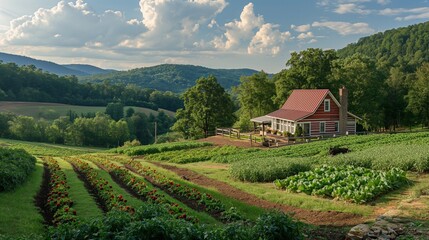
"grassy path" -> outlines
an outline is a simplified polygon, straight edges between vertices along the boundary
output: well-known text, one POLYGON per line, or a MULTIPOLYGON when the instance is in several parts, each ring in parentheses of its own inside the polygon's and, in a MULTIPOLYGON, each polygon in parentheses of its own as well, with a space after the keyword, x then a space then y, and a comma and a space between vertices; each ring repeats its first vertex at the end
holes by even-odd
POLYGON ((78 217, 83 220, 102 215, 102 211, 96 204, 92 196, 88 192, 85 187, 83 182, 79 179, 77 175, 74 171, 70 163, 58 157, 54 159, 57 160, 59 165, 66 175, 68 184, 69 184, 70 188, 68 191, 71 198, 74 202, 73 207, 77 212, 78 217))
POLYGON ((28 180, 14 191, 0 193, 0 233, 11 237, 15 237, 23 235, 27 235, 33 234, 40 235, 44 233, 43 218, 34 204, 34 197, 39 190, 42 181, 43 169, 43 164, 39 159, 36 165, 36 169, 30 176, 28 180))

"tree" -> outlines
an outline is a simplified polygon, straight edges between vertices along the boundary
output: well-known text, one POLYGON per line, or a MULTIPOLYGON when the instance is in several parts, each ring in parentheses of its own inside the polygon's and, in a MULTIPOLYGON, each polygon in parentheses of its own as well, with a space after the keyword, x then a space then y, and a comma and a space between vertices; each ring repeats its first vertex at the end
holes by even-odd
POLYGON ((184 104, 184 108, 177 116, 177 121, 173 127, 173 129, 183 132, 187 138, 207 137, 209 133, 215 130, 215 127, 231 127, 235 120, 235 118, 233 114, 234 108, 232 101, 229 95, 219 83, 213 75, 208 77, 202 77, 196 81, 196 85, 186 91, 183 96, 184 104))
POLYGON ((105 113, 110 116, 110 117, 116 121, 117 121, 123 118, 124 116, 124 106, 123 104, 119 102, 114 102, 116 103, 109 103, 106 108, 105 113))
POLYGON ((237 93, 240 105, 239 116, 239 120, 238 124, 241 130, 249 130, 250 119, 256 117, 264 115, 277 109, 277 107, 273 100, 274 96, 276 95, 276 91, 274 82, 268 78, 268 76, 264 71, 247 77, 244 76, 240 78, 241 84, 235 88, 234 87, 234 92, 237 93))
POLYGON ((275 81, 277 95, 274 102, 279 106, 283 104, 293 89, 307 89, 330 88, 337 88, 337 86, 329 81, 332 69, 332 62, 338 58, 334 50, 326 50, 310 48, 299 53, 293 52, 290 59, 287 61, 286 65, 287 69, 283 70, 274 77, 275 81))
POLYGON ((334 63, 333 74, 334 80, 348 88, 349 90, 348 100, 349 104, 349 109, 359 116, 363 119, 363 124, 365 128, 375 130, 382 126, 384 117, 383 104, 386 95, 385 88, 385 80, 383 74, 378 70, 374 61, 364 55, 356 54, 345 59, 338 60, 334 63))
POLYGON ((17 139, 31 141, 38 141, 40 138, 41 134, 36 123, 36 122, 33 117, 23 116, 18 116, 9 122, 10 127, 9 129, 12 135, 16 137, 17 139))
POLYGON ((409 100, 407 108, 420 118, 421 123, 426 126, 429 126, 429 63, 425 63, 416 71, 416 80, 413 84, 411 89, 408 94, 407 98, 409 100))
POLYGON ((131 107, 127 109, 126 112, 126 117, 128 118, 132 116, 135 112, 134 108, 131 108, 131 107))
POLYGON ((128 126, 130 134, 130 138, 139 140, 142 144, 149 144, 153 142, 153 137, 149 122, 147 116, 143 113, 134 113, 132 117, 127 119, 128 126))
POLYGON ((130 138, 130 134, 128 126, 126 121, 125 120, 122 120, 118 121, 110 121, 109 125, 109 129, 110 143, 118 147, 121 145, 130 138))

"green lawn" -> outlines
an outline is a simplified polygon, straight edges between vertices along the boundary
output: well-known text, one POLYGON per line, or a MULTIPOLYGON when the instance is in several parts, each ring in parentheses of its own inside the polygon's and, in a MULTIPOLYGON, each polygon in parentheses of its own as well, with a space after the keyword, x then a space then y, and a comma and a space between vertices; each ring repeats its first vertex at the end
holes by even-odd
POLYGON ((19 187, 15 190, 10 192, 0 192, 0 235, 2 234, 13 237, 16 237, 24 235, 37 234, 44 234, 43 218, 36 207, 34 201, 35 196, 39 190, 42 180, 43 170, 43 166, 40 160, 36 164, 36 169, 30 176, 26 183, 19 187))
MULTIPOLYGON (((14 102, 0 101, 0 111, 7 112, 11 112, 20 115, 30 116, 36 118, 44 118, 50 120, 56 119, 60 116, 66 116, 68 111, 73 111, 80 115, 81 113, 85 114, 90 112, 94 113, 99 112, 105 112, 105 107, 91 106, 80 106, 63 104, 53 103, 27 102, 14 102)), ((146 108, 136 107, 132 107, 136 112, 140 112, 144 113, 149 116, 151 114, 157 115, 158 111, 146 108)), ((174 116, 176 114, 174 112, 162 109, 159 109, 170 116, 174 116)), ((131 106, 127 106, 123 109, 125 110, 131 106)))
POLYGON ((70 198, 74 201, 73 207, 77 212, 78 217, 83 220, 89 219, 93 217, 100 216, 102 215, 102 211, 96 204, 94 199, 89 194, 85 187, 83 182, 79 179, 77 175, 74 171, 70 163, 60 158, 55 158, 58 162, 59 165, 66 175, 67 181, 70 187, 68 191, 70 198))

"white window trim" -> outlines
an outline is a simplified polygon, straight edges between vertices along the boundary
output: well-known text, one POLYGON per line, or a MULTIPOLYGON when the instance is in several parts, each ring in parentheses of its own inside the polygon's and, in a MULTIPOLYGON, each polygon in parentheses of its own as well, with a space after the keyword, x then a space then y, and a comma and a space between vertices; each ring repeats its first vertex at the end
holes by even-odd
POLYGON ((319 132, 321 133, 326 133, 326 122, 324 121, 320 122, 319 123, 319 132), (321 127, 323 122, 324 126, 324 131, 322 132, 322 128, 321 127))
POLYGON ((330 99, 325 99, 324 102, 324 112, 330 112, 330 99), (328 102, 328 109, 326 109, 326 102, 328 102))

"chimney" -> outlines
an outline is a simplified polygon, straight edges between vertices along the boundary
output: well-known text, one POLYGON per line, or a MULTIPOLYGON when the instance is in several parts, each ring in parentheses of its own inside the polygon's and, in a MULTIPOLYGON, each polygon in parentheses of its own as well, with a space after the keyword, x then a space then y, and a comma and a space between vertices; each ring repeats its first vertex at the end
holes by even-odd
POLYGON ((344 85, 343 87, 339 89, 339 94, 340 102, 341 108, 340 106, 339 125, 339 131, 340 135, 346 135, 347 130, 347 126, 348 108, 348 90, 347 90, 344 85))

